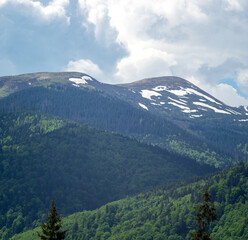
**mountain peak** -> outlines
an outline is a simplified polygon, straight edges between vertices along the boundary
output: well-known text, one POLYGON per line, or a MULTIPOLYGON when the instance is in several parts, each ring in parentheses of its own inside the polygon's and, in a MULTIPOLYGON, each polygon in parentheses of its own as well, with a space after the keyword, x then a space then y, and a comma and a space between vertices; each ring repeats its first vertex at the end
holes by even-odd
POLYGON ((136 94, 136 101, 138 106, 148 111, 157 112, 161 114, 167 114, 179 117, 188 118, 205 118, 218 119, 222 116, 234 117, 241 121, 247 120, 245 119, 241 119, 246 109, 242 110, 228 106, 190 82, 182 78, 173 76, 163 76, 165 77, 148 78, 135 82, 119 85, 126 88, 136 94))
POLYGON ((159 77, 147 78, 141 80, 130 83, 124 84, 120 84, 120 86, 129 87, 134 88, 132 87, 137 87, 141 85, 144 87, 146 87, 158 85, 168 85, 176 87, 177 86, 189 86, 193 87, 194 85, 188 81, 182 78, 174 76, 163 76, 159 77))

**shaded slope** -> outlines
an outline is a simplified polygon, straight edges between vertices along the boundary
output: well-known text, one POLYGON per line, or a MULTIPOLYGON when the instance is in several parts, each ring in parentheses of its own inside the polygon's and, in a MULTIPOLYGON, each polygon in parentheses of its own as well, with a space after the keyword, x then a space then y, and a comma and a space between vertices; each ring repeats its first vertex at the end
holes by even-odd
POLYGON ((41 87, 28 89, 20 91, 0 100, 0 109, 3 111, 20 111, 27 109, 37 110, 79 122, 85 122, 94 127, 99 129, 117 132, 129 136, 133 137, 144 142, 153 144, 195 159, 200 162, 204 162, 219 167, 223 167, 235 162, 231 157, 233 153, 226 150, 220 151, 217 147, 207 143, 190 133, 180 128, 170 121, 140 109, 137 109, 129 104, 119 99, 110 96, 98 91, 85 89, 81 89, 63 85, 51 85, 47 88, 41 87))
POLYGON ((44 219, 51 199, 55 200, 62 214, 67 214, 86 209, 93 209, 111 201, 122 198, 129 194, 133 194, 146 189, 150 189, 166 183, 190 177, 196 175, 202 175, 215 170, 205 165, 199 165, 192 159, 183 157, 155 147, 145 145, 125 137, 95 130, 88 127, 66 122, 56 128, 58 120, 50 119, 51 125, 54 129, 48 132, 42 130, 42 119, 49 119, 41 115, 21 114, 1 115, 1 133, 7 141, 1 142, 0 161, 0 219, 1 239, 7 239, 12 235, 37 224, 36 220, 44 219), (18 126, 12 124, 19 121, 18 126), (20 128, 26 130, 20 132, 20 128))

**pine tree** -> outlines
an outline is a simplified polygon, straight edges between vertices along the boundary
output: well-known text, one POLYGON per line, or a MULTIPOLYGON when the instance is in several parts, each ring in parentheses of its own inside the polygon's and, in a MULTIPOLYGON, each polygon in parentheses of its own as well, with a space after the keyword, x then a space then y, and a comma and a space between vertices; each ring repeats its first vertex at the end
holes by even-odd
POLYGON ((38 233, 38 236, 43 240, 61 240, 65 239, 66 233, 66 231, 61 231, 61 220, 62 222, 60 215, 57 213, 56 206, 55 202, 52 199, 51 203, 51 206, 48 217, 48 221, 45 223, 41 224, 42 232, 42 234, 38 233))
POLYGON ((203 203, 198 207, 195 219, 197 224, 197 230, 194 232, 189 234, 192 236, 192 240, 212 240, 206 231, 207 226, 209 226, 209 224, 217 219, 217 216, 215 212, 216 211, 213 203, 209 202, 211 201, 211 196, 208 191, 208 188, 207 188, 203 195, 203 199, 204 199, 203 203))

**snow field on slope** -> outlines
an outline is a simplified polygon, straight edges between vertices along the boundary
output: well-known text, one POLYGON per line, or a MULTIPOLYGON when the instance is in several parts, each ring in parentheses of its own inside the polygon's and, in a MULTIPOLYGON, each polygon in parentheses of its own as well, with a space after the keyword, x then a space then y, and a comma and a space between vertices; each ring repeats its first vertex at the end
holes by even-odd
POLYGON ((138 102, 139 106, 148 111, 148 109, 144 104, 140 103, 139 104, 138 102))
POLYGON ((204 107, 209 108, 213 110, 217 113, 227 114, 231 114, 232 113, 222 110, 218 109, 205 103, 199 102, 193 102, 194 105, 198 105, 204 107))
POLYGON ((154 96, 163 96, 161 94, 154 91, 148 90, 141 90, 141 93, 139 93, 143 96, 141 97, 154 101, 151 97, 154 96))
POLYGON ((92 81, 94 80, 90 77, 88 76, 83 76, 80 78, 69 78, 69 81, 76 83, 75 84, 72 85, 74 86, 78 86, 79 83, 80 84, 88 84, 87 80, 92 81), (76 84, 77 84, 78 85, 74 85, 76 84))

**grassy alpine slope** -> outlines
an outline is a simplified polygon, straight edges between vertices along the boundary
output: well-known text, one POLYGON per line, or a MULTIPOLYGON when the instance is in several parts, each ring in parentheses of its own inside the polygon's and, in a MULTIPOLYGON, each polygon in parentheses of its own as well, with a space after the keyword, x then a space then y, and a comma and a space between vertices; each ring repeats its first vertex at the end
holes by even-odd
POLYGON ((149 189, 168 183, 198 175, 202 175, 215 170, 207 165, 200 165, 190 158, 186 158, 159 148, 145 145, 138 142, 122 136, 92 129, 87 126, 65 121, 35 113, 10 113, 0 115, 0 132, 1 136, 0 151, 0 239, 8 239, 14 234, 38 225, 40 221, 44 220, 49 207, 50 200, 54 198, 62 214, 66 215, 87 209, 94 209, 104 204, 144 190, 149 189))
MULTIPOLYGON (((165 239, 172 240, 179 240, 190 239, 187 233, 195 228, 194 218, 195 214, 195 209, 202 201, 202 194, 208 185, 212 198, 212 200, 215 204, 218 220, 212 223, 208 231, 211 235, 211 239, 218 240, 241 240, 248 239, 248 164, 241 163, 241 164, 228 170, 199 179, 182 181, 181 183, 168 185, 164 187, 149 191, 108 204, 94 211, 86 211, 73 214, 63 219, 63 227, 68 230, 67 240, 95 240, 99 239, 120 240, 161 240, 165 239)), ((36 232, 40 229, 36 229, 13 237, 11 240, 38 240, 36 232)))

